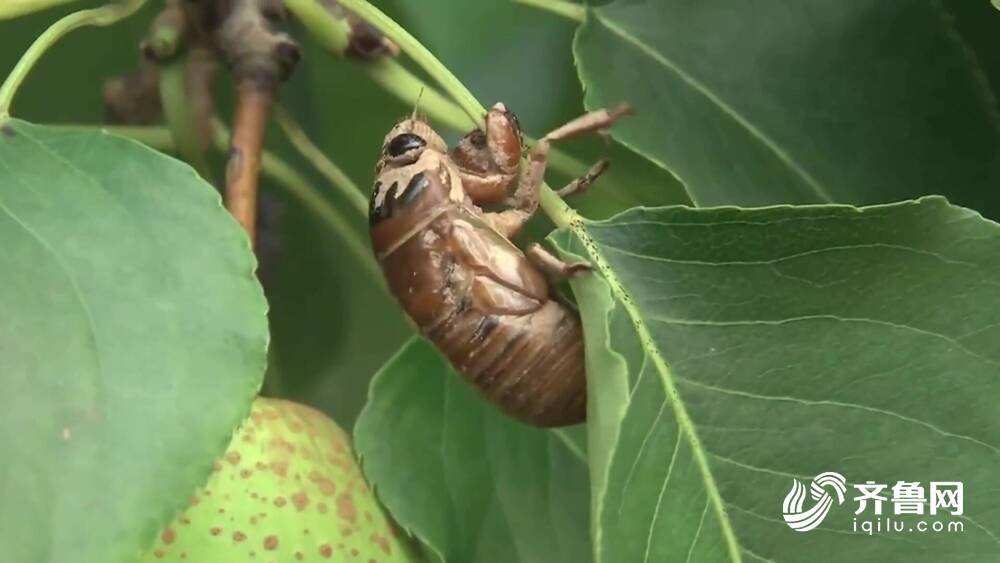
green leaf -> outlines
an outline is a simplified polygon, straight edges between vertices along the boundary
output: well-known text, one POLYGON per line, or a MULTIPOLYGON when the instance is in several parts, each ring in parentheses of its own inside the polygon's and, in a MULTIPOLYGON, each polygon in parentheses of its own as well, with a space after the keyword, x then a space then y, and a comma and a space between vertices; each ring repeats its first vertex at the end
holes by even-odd
POLYGON ((520 424, 485 402, 426 341, 413 339, 373 379, 370 398, 355 427, 355 445, 365 473, 380 498, 400 525, 414 533, 427 547, 433 560, 469 562, 584 562, 590 559, 588 532, 588 483, 586 457, 575 429, 552 431, 539 430, 520 424))
POLYGON ((612 134, 625 144, 676 173, 699 205, 736 204, 750 206, 779 203, 885 203, 933 193, 946 187, 948 198, 996 218, 1000 213, 1000 133, 994 96, 940 4, 929 0, 891 0, 876 2, 830 2, 823 0, 765 3, 665 0, 624 0, 590 10, 573 46, 588 109, 629 101, 636 107, 635 117, 616 125, 612 134))
MULTIPOLYGON (((1000 472, 1000 348, 1000 227, 936 197, 869 208, 834 206, 693 209, 685 208, 638 209, 585 227, 592 239, 586 246, 563 231, 554 237, 568 255, 591 256, 614 274, 606 283, 594 275, 573 282, 583 311, 588 354, 590 455, 594 496, 594 542, 598 561, 733 561, 814 562, 835 553, 837 561, 994 561, 1000 551, 1000 502, 994 480, 1000 472), (849 485, 845 504, 835 505, 817 530, 795 533, 782 520, 782 502, 796 478, 807 487, 814 476, 830 470, 843 474, 851 484, 872 480, 892 487, 898 481, 963 481, 964 515, 925 516, 926 521, 960 521, 965 532, 898 532, 869 535, 853 532, 857 491, 849 485)), ((884 515, 915 525, 915 517, 896 516, 887 502, 884 515)), ((876 518, 872 506, 858 520, 876 518)))
POLYGON ((213 459, 223 451, 234 428, 247 413, 264 371, 266 341, 266 304, 253 272, 255 263, 244 234, 221 206, 219 196, 186 166, 135 143, 101 133, 59 131, 12 120, 0 124, 0 272, 5 273, 0 293, 0 383, 8 402, 0 418, 0 450, 4 451, 0 480, 0 550, 7 561, 127 562, 139 554, 209 473, 213 459))

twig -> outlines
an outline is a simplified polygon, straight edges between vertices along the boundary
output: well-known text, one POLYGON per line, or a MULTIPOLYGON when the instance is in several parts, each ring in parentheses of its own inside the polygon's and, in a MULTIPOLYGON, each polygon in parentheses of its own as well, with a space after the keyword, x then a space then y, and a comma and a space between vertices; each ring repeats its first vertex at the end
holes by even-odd
POLYGON ((104 81, 102 94, 105 110, 105 118, 108 123, 119 125, 153 125, 161 122, 162 111, 159 88, 159 68, 151 62, 144 60, 141 67, 135 71, 122 76, 108 78, 104 81))
POLYGON ((214 31, 215 43, 229 64, 235 83, 236 97, 233 121, 233 132, 226 171, 226 200, 228 209, 246 230, 252 245, 255 239, 259 175, 266 124, 281 82, 289 77, 300 57, 298 46, 286 35, 273 31, 270 21, 282 19, 285 15, 279 3, 266 0, 227 0, 216 4, 220 24, 214 31))
POLYGON ((237 84, 237 92, 233 120, 233 131, 226 169, 226 203, 229 210, 236 219, 245 229, 253 245, 255 240, 259 173, 261 162, 261 155, 267 119, 274 99, 274 90, 267 88, 262 89, 251 81, 244 81, 237 84))

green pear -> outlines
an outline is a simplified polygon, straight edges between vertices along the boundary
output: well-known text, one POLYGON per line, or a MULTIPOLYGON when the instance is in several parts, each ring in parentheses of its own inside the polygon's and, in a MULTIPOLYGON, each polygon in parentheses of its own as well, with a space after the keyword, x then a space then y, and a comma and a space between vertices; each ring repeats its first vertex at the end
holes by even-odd
POLYGON ((398 530, 384 512, 361 474, 346 433, 324 414, 296 403, 259 397, 254 403, 249 417, 233 437, 226 453, 215 464, 207 484, 193 494, 188 507, 161 533, 144 557, 142 563, 174 562, 209 563, 239 561, 268 563, 321 562, 341 562, 378 563, 419 561, 408 537, 398 530))

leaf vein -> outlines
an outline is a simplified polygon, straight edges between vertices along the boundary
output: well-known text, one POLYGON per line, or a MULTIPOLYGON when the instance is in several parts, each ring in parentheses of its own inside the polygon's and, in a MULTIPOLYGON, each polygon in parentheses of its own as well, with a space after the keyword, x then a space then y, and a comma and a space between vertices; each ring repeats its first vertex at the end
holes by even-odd
POLYGON ((826 202, 835 201, 812 175, 793 160, 788 153, 766 134, 758 128, 703 84, 664 56, 645 45, 637 38, 604 17, 597 10, 591 11, 605 27, 641 52, 673 73, 717 107, 720 111, 746 130, 750 135, 758 140, 775 155, 777 159, 796 175, 800 177, 809 188, 822 200, 826 202))
POLYGON ((677 376, 678 381, 710 391, 752 399, 764 401, 789 402, 810 406, 827 406, 859 410, 891 417, 909 423, 918 425, 933 431, 945 437, 965 440, 987 449, 996 454, 1000 454, 1000 448, 989 444, 971 436, 949 432, 929 422, 919 420, 897 412, 871 406, 827 400, 814 400, 788 396, 774 396, 757 394, 745 391, 721 388, 677 376))

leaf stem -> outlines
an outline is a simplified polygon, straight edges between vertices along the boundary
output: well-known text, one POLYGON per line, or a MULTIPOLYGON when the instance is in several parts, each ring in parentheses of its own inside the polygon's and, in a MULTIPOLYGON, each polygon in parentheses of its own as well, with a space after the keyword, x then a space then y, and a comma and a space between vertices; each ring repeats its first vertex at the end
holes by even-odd
MULTIPOLYGON (((419 111, 433 121, 451 129, 462 133, 480 125, 479 119, 470 118, 460 107, 394 59, 384 57, 360 63, 371 79, 385 90, 407 105, 416 107, 419 99, 419 111)), ((349 26, 324 9, 314 0, 286 0, 286 6, 314 37, 331 53, 341 53, 348 42, 349 26)), ((589 169, 589 165, 553 147, 550 151, 550 166, 569 177, 579 177, 589 169)), ((537 141, 526 136, 525 141, 531 146, 537 141)))
POLYGON ((188 55, 183 55, 159 66, 159 90, 162 103, 164 118, 173 138, 178 154, 196 170, 203 179, 211 182, 209 169, 189 101, 187 82, 188 55))
POLYGON ((0 88, 0 120, 6 119, 9 115, 10 106, 17 91, 30 71, 46 51, 63 36, 80 27, 91 25, 104 26, 112 24, 133 14, 144 4, 146 0, 124 0, 97 8, 75 12, 64 17, 54 23, 40 35, 36 39, 22 56, 0 88))
POLYGON ((273 115, 277 123, 293 145, 351 204, 353 209, 358 212, 360 217, 365 217, 368 212, 367 200, 362 191, 350 178, 346 173, 327 157, 309 138, 300 125, 288 111, 280 105, 276 105, 273 110, 273 115))
MULTIPOLYGON (((393 41, 436 81, 453 98, 457 100, 465 113, 471 117, 475 116, 476 122, 482 125, 482 116, 486 113, 485 109, 459 79, 446 67, 425 47, 408 32, 375 7, 364 0, 340 0, 341 4, 355 13, 393 41)), ((541 207, 558 227, 571 229, 579 236, 589 238, 582 226, 582 218, 544 183, 541 189, 541 207), (574 223, 579 223, 579 227, 574 227, 574 223)))
POLYGON ((364 64, 370 78, 384 89, 406 104, 418 108, 421 113, 455 131, 464 132, 479 125, 477 120, 471 118, 459 107, 438 91, 416 76, 394 59, 385 58, 364 64))
POLYGON ((425 47, 407 31, 377 8, 364 0, 340 0, 340 4, 366 21, 399 46, 401 50, 406 53, 455 100, 461 109, 477 124, 481 124, 486 110, 458 78, 425 47))
POLYGON ((586 18, 586 7, 582 5, 564 0, 512 0, 513 2, 545 10, 572 20, 582 23, 586 18))
POLYGON ((18 17, 46 9, 59 5, 77 1, 78 0, 5 0, 0 6, 0 21, 18 17))

